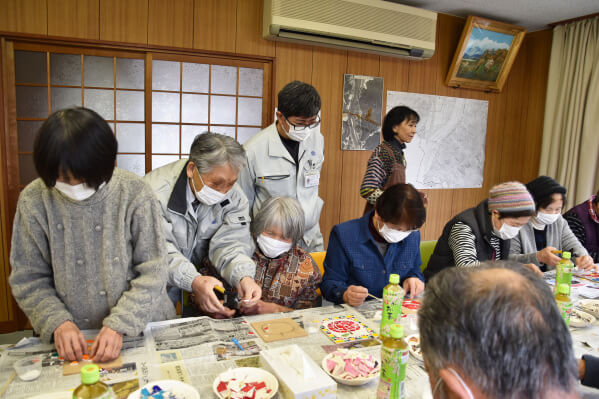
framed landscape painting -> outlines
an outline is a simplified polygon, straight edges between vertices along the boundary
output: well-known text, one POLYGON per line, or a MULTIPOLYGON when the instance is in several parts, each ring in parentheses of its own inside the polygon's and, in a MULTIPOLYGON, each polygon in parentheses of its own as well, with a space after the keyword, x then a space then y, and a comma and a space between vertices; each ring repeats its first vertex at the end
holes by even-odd
POLYGON ((500 92, 506 80, 527 29, 521 27, 478 17, 469 16, 467 20, 446 79, 446 85, 453 87, 458 87, 500 92))

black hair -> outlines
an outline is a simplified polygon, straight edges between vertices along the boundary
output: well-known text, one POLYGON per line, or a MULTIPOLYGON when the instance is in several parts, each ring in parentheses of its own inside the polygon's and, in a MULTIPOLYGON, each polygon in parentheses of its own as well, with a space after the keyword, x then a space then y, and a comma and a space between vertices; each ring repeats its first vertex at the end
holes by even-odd
POLYGON ((314 87, 309 84, 297 80, 289 83, 278 93, 278 102, 277 109, 287 118, 294 116, 309 118, 317 115, 321 107, 321 100, 320 96, 314 87))
POLYGON ((551 391, 572 392, 577 384, 577 366, 570 333, 556 304, 548 284, 524 266, 511 261, 503 262, 486 262, 475 268, 446 268, 429 280, 418 316, 422 352, 430 374, 438 376, 440 370, 447 367, 458 368, 486 397, 521 399, 548 397, 551 391))
POLYGON ((393 131, 393 127, 400 124, 407 119, 408 120, 414 120, 419 123, 420 118, 417 112, 406 106, 397 106, 392 109, 386 114, 383 122, 382 131, 383 137, 385 141, 391 141, 395 136, 395 132, 393 131))
POLYGON ((593 204, 597 205, 599 202, 599 190, 598 190, 592 202, 593 204))
POLYGON ((538 199, 538 200, 535 198, 537 212, 540 208, 545 208, 551 204, 554 200, 553 197, 552 199, 553 194, 560 194, 562 199, 562 209, 565 208, 567 199, 565 194, 557 192, 555 192, 548 195, 546 195, 538 199))
POLYGON ((387 188, 377 200, 375 206, 376 211, 383 221, 398 224, 404 223, 409 226, 410 230, 418 229, 423 225, 426 219, 426 210, 422 198, 419 193, 412 185, 400 183, 387 188))
POLYGON ((33 155, 35 167, 38 174, 48 187, 53 187, 61 173, 64 177, 70 173, 73 178, 82 180, 91 187, 98 189, 101 184, 110 180, 114 170, 118 145, 112 130, 106 121, 94 111, 79 106, 58 111, 49 116, 38 131, 35 139, 33 155))

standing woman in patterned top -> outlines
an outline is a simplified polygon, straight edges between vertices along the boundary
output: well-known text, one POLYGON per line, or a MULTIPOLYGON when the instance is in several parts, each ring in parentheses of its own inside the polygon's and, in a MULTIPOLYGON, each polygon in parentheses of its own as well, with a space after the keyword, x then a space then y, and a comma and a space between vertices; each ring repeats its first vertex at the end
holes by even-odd
POLYGON ((383 122, 382 132, 384 141, 375 149, 368 162, 367 167, 360 190, 360 194, 367 202, 364 213, 371 211, 376 201, 387 187, 400 183, 405 183, 406 160, 404 154, 406 143, 410 143, 416 133, 416 126, 420 119, 417 112, 405 106, 397 106, 387 113, 383 122))

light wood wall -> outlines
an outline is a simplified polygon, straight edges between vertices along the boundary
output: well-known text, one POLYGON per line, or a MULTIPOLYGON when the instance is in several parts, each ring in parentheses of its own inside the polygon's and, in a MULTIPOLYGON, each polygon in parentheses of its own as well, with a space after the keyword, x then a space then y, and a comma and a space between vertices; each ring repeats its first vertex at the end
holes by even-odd
MULTIPOLYGON (((425 61, 415 61, 319 47, 267 41, 261 38, 262 0, 0 0, 0 31, 25 33, 99 41, 120 42, 124 45, 177 47, 212 52, 274 58, 275 93, 291 80, 297 79, 313 84, 322 96, 322 129, 325 139, 325 162, 321 177, 320 194, 325 203, 321 218, 321 228, 327 242, 330 229, 339 222, 361 216, 364 202, 359 195, 359 188, 370 151, 340 151, 343 74, 350 73, 384 77, 384 90, 404 91, 487 100, 489 106, 483 188, 477 189, 429 190, 428 221, 422 229, 424 240, 437 239, 444 225, 452 216, 484 199, 491 186, 502 181, 513 180, 528 181, 537 175, 540 152, 546 85, 552 31, 548 30, 527 34, 502 93, 494 94, 471 90, 449 88, 443 83, 465 21, 461 18, 440 14, 437 27, 437 45, 434 57, 425 61)), ((5 280, 0 283, 5 299, 7 286, 5 280)), ((0 272, 0 281, 6 276, 0 272)))

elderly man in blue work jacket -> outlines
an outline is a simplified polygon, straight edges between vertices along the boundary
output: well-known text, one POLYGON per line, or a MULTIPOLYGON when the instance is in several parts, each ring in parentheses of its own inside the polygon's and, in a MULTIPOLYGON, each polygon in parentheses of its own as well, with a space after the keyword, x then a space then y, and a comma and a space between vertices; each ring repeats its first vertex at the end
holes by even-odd
POLYGON ((299 81, 293 81, 285 86, 278 94, 278 105, 275 122, 258 133, 244 144, 247 157, 247 165, 240 173, 239 181, 249 201, 252 214, 256 214, 267 199, 276 196, 288 196, 298 200, 305 212, 305 233, 298 245, 309 252, 324 251, 323 239, 320 229, 319 220, 323 202, 318 193, 321 169, 324 159, 324 139, 320 131, 320 114, 321 100, 319 94, 313 86, 299 81))
MULTIPOLYGON (((203 312, 218 318, 231 317, 235 311, 224 307, 217 298, 213 290, 215 286, 222 286, 222 282, 213 277, 200 275, 197 269, 206 257, 224 280, 237 289, 244 305, 251 306, 261 298, 261 288, 254 282, 255 264, 251 257, 255 248, 249 230, 249 207, 246 197, 236 184, 239 170, 245 163, 244 148, 229 136, 207 132, 197 136, 192 143, 189 160, 183 159, 154 170, 144 178, 156 194, 161 206, 169 260, 169 296, 176 302, 180 297, 181 289, 193 293, 195 302, 203 312)), ((183 314, 191 315, 190 311, 183 314)))

